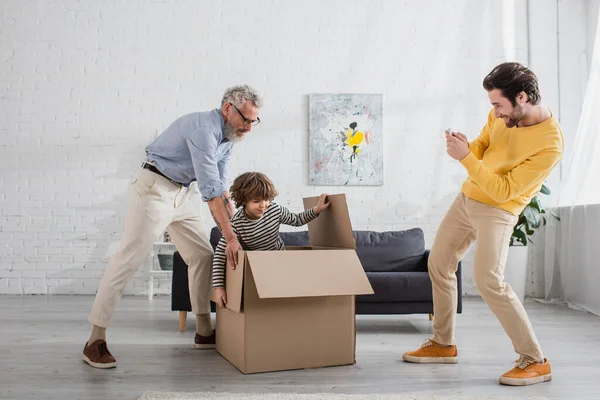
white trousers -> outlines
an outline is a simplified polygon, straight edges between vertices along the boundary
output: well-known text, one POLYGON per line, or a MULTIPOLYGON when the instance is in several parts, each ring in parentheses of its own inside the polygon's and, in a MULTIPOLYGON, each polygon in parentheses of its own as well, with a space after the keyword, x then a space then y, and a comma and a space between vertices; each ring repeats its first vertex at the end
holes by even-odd
POLYGON ((190 300, 194 314, 210 313, 209 299, 211 287, 211 278, 213 250, 202 227, 202 220, 193 199, 200 194, 196 191, 173 183, 167 179, 146 169, 140 169, 132 185, 131 199, 119 250, 113 255, 102 279, 88 320, 94 325, 107 328, 117 303, 127 285, 152 249, 153 244, 166 229, 188 267, 190 300))

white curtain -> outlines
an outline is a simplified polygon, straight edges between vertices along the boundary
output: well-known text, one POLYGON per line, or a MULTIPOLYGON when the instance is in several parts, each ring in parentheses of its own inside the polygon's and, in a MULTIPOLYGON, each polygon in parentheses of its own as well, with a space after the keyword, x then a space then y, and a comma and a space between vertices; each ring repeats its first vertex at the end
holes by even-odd
POLYGON ((553 217, 548 218, 548 223, 545 229, 544 257, 537 262, 543 262, 545 300, 552 302, 565 302, 571 307, 588 311, 600 316, 600 204, 581 205, 560 207, 552 210, 560 220, 553 217))
POLYGON ((586 92, 572 154, 565 155, 563 162, 563 174, 558 196, 558 207, 550 210, 552 214, 547 217, 548 224, 539 234, 544 237, 544 257, 533 261, 536 263, 543 262, 545 297, 545 301, 558 302, 565 302, 572 307, 586 310, 600 316, 600 82, 600 13, 594 43, 594 48, 586 92))
MULTIPOLYGON (((587 87, 574 145, 573 151, 563 159, 563 179, 559 193, 558 206, 568 206, 600 203, 600 64, 600 25, 597 25, 592 59, 590 67, 587 87)), ((600 12, 598 18, 600 24, 600 12)))

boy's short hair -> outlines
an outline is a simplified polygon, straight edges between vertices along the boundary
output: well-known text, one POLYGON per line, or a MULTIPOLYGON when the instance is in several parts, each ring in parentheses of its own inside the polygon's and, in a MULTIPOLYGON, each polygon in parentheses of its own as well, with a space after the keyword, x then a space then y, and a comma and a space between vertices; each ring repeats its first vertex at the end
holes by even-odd
POLYGON ((264 174, 257 172, 247 172, 237 177, 230 188, 231 196, 237 208, 242 206, 253 200, 266 200, 273 201, 278 194, 272 181, 264 174))

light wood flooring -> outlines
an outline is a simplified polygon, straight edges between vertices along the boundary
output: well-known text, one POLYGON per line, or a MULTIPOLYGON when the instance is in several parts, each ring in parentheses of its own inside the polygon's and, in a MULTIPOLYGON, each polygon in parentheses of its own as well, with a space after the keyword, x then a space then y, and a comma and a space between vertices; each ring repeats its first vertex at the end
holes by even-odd
POLYGON ((432 333, 432 326, 426 315, 398 316, 357 316, 357 364, 352 366, 246 375, 242 374, 213 350, 193 350, 194 319, 190 313, 186 333, 178 333, 178 313, 170 311, 170 298, 160 296, 149 302, 145 297, 124 297, 119 304, 108 337, 109 348, 118 360, 118 368, 110 370, 94 369, 81 362, 80 354, 91 329, 86 319, 94 297, 89 296, 0 296, 0 399, 137 399, 145 390, 195 392, 200 391, 247 392, 298 392, 311 393, 324 392, 373 394, 377 393, 518 396, 545 396, 549 399, 600 399, 600 317, 559 306, 526 302, 526 307, 545 353, 552 363, 554 381, 529 387, 505 387, 498 384, 498 376, 509 369, 517 357, 499 324, 484 302, 477 298, 465 298, 464 313, 458 317, 457 338, 460 359, 458 365, 416 365, 401 362, 402 353, 416 348, 432 333))

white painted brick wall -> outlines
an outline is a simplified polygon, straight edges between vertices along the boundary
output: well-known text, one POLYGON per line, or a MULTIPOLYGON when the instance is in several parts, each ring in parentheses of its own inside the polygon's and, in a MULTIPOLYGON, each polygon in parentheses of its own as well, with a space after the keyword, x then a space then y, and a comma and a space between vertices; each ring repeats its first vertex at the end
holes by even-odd
MULTIPOLYGON (((0 3, 0 147, 0 293, 93 294, 121 234, 131 179, 144 156, 144 147, 180 114, 217 107, 224 89, 232 84, 249 83, 265 94, 262 124, 236 149, 231 173, 257 169, 271 176, 280 190, 279 202, 299 211, 302 197, 326 191, 347 193, 354 229, 391 230, 422 227, 430 247, 437 227, 465 177, 463 167, 447 158, 439 128, 453 127, 476 137, 490 108, 481 81, 487 71, 513 53, 520 62, 527 59, 525 2, 517 2, 516 10, 505 10, 499 2, 463 1, 356 1, 344 0, 289 2, 232 0, 225 2, 171 1, 55 1, 5 0, 0 3), (380 187, 314 187, 308 185, 308 94, 316 92, 384 93, 385 184, 380 187), (503 35, 503 27, 515 25, 515 33, 503 35)), ((146 294, 148 274, 144 265, 127 288, 127 294, 146 294)), ((465 272, 465 293, 474 294, 469 267, 465 272)), ((158 281, 158 293, 169 293, 169 279, 158 281)), ((201 205, 208 229, 212 226, 206 206, 201 205)))

